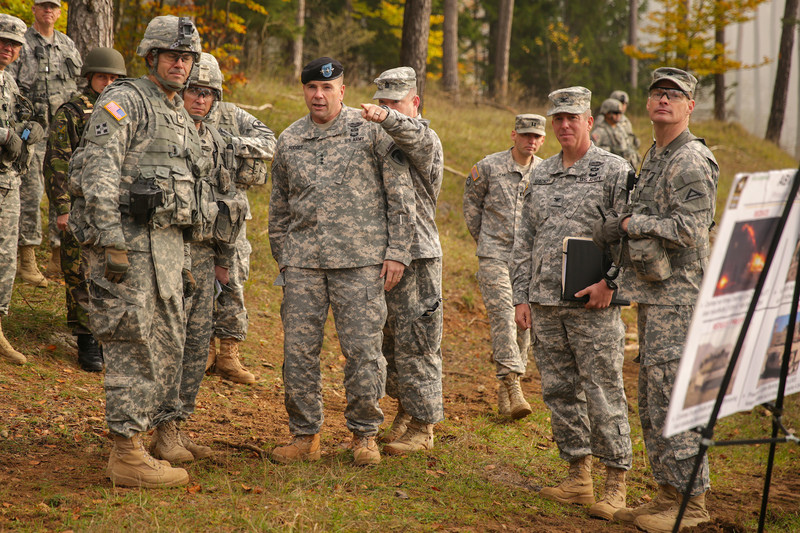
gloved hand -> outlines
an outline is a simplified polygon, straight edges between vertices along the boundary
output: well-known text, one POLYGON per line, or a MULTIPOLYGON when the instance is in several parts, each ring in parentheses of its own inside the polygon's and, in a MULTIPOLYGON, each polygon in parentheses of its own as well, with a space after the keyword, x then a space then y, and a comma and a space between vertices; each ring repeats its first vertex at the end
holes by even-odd
POLYGON ((17 128, 21 138, 26 130, 28 131, 27 139, 22 139, 29 145, 37 143, 44 139, 45 135, 44 129, 42 127, 38 122, 32 121, 28 121, 17 128))
POLYGON ((196 282, 190 270, 186 269, 182 269, 183 291, 184 297, 188 298, 192 296, 196 289, 196 282))
POLYGON ((631 215, 629 214, 619 216, 612 216, 608 217, 604 220, 597 220, 593 227, 593 241, 599 248, 604 249, 609 245, 620 241, 626 235, 621 226, 622 222, 631 215))
POLYGON ((3 158, 9 161, 16 161, 20 157, 22 150, 23 142, 16 132, 12 130, 9 133, 9 137, 3 147, 3 150, 7 157, 3 158))
POLYGON ((128 259, 126 245, 118 243, 113 246, 109 246, 105 247, 105 266, 104 277, 113 283, 118 283, 122 281, 130 265, 128 259))

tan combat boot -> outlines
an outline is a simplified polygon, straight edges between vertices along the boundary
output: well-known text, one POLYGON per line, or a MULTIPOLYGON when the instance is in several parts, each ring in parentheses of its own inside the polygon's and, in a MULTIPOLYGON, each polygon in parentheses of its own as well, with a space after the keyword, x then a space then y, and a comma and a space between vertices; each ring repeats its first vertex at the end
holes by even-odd
POLYGON ((39 269, 36 260, 34 249, 36 247, 32 246, 18 246, 17 269, 16 274, 25 282, 36 287, 44 288, 48 286, 48 282, 39 269))
MULTIPOLYGON (((634 523, 638 528, 650 533, 671 533, 677 518, 683 494, 676 492, 677 496, 677 500, 667 509, 655 514, 644 515, 637 517, 634 523)), ((696 496, 690 498, 681 521, 680 529, 696 526, 711 520, 705 506, 705 492, 696 496)))
POLYGON ((60 246, 55 246, 51 248, 51 253, 50 257, 49 262, 46 268, 48 274, 52 276, 56 276, 62 274, 61 260, 60 253, 60 246))
POLYGON ((203 459, 213 456, 213 451, 209 446, 201 445, 194 442, 189 436, 189 435, 181 430, 179 430, 179 436, 180 444, 193 455, 194 459, 203 459))
POLYGON ((205 374, 209 375, 213 374, 214 367, 216 360, 216 339, 212 336, 210 340, 208 357, 205 369, 205 374))
POLYGON ((244 368, 241 363, 239 357, 238 341, 233 338, 221 338, 219 350, 213 372, 224 379, 238 383, 247 384, 251 384, 256 382, 255 376, 244 368))
POLYGON ((543 488, 538 494, 542 497, 564 503, 587 504, 591 505, 595 503, 591 473, 592 460, 592 456, 588 455, 570 463, 568 476, 563 482, 554 487, 543 488))
POLYGON ((427 424, 414 418, 408 423, 407 429, 404 434, 384 447, 384 452, 390 455, 401 455, 406 453, 424 450, 430 450, 434 447, 433 424, 427 424))
POLYGON ((511 408, 509 395, 508 390, 504 382, 500 382, 498 388, 498 414, 502 416, 511 416, 511 408))
POLYGON ((195 459, 194 455, 182 445, 180 437, 180 432, 177 421, 173 421, 165 422, 157 426, 153 434, 149 449, 150 454, 155 458, 169 461, 171 463, 189 462, 195 459))
POLYGON ((626 492, 626 480, 625 482, 626 471, 622 469, 606 466, 606 477, 605 490, 602 499, 589 508, 589 515, 593 517, 609 520, 613 519, 616 511, 620 510, 625 508, 626 492))
POLYGON ((668 509, 677 501, 679 502, 679 495, 676 489, 670 485, 664 485, 658 486, 658 492, 655 498, 649 502, 635 508, 624 508, 619 510, 614 513, 613 519, 627 525, 633 525, 636 519, 640 516, 655 514, 668 509))
POLYGON ((270 456, 273 461, 285 464, 302 461, 315 461, 320 459, 321 455, 319 434, 312 435, 295 435, 289 445, 277 447, 271 452, 270 456))
POLYGON ((380 452, 374 436, 359 436, 354 433, 351 446, 353 453, 355 466, 374 465, 380 463, 381 459, 380 452))
POLYGON ((521 419, 531 414, 532 410, 529 404, 525 399, 522 392, 519 379, 521 375, 511 372, 504 377, 502 381, 506 388, 510 402, 510 414, 513 419, 521 419))
POLYGON ((0 358, 7 360, 9 362, 16 364, 23 364, 27 362, 26 357, 21 353, 15 350, 3 334, 1 324, 0 326, 0 358))
POLYGON ((155 488, 181 486, 187 484, 189 479, 188 473, 183 468, 173 468, 168 464, 157 460, 148 454, 143 445, 140 435, 136 434, 130 438, 126 438, 120 435, 113 435, 114 445, 106 472, 110 480, 116 485, 134 487, 155 488))
POLYGON ((404 411, 402 404, 398 401, 397 413, 388 430, 384 434, 379 437, 379 441, 385 443, 391 443, 403 435, 407 431, 408 424, 411 420, 411 416, 404 411))

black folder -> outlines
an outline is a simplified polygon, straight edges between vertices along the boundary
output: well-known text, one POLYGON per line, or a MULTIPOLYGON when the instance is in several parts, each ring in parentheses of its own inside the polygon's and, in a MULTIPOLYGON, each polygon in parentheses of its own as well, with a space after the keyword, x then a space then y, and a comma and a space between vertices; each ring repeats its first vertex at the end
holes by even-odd
MULTIPOLYGON (((595 283, 602 280, 604 275, 612 265, 610 259, 589 238, 571 237, 565 237, 563 241, 562 286, 562 300, 570 301, 589 302, 588 295, 577 299, 574 294, 595 283)), ((618 297, 618 291, 615 291, 611 301, 611 305, 629 305, 630 301, 618 297)))

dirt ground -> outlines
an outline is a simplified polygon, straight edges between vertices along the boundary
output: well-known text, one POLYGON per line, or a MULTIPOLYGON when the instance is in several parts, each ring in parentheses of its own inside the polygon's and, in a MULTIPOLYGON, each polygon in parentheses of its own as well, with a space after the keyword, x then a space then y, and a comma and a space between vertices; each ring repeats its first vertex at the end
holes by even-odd
MULTIPOLYGON (((58 493, 71 492, 70 505, 81 507, 98 503, 96 486, 105 484, 104 473, 109 445, 83 441, 88 434, 107 435, 103 415, 102 377, 81 372, 74 363, 75 351, 69 344, 69 337, 62 333, 41 350, 57 353, 63 344, 65 356, 36 357, 33 369, 42 379, 23 379, 6 371, 0 380, 0 399, 30 389, 23 397, 40 398, 33 402, 0 402, 0 414, 7 428, 0 437, 13 453, 0 453, 0 481, 5 487, 5 496, 0 499, 0 530, 16 529, 43 506, 41 487, 56 487, 58 493)), ((211 441, 219 454, 238 454, 245 450, 267 449, 289 438, 280 378, 282 340, 278 318, 259 310, 259 302, 250 300, 251 330, 244 348, 246 364, 256 373, 260 383, 243 389, 214 377, 205 379, 194 418, 186 427, 203 442, 211 441)), ((444 390, 447 419, 464 422, 492 412, 496 384, 488 360, 488 324, 480 311, 468 311, 446 300, 444 344, 444 390)), ((743 520, 758 517, 763 481, 763 465, 755 473, 736 479, 735 490, 713 489, 707 501, 714 519, 713 523, 695 530, 706 532, 739 532, 743 520)), ((345 396, 340 379, 343 362, 334 333, 329 333, 321 361, 326 374, 325 399, 327 421, 322 445, 328 449, 349 436, 341 422, 345 396)), ((520 524, 520 530, 551 532, 573 532, 598 530, 598 521, 572 517, 562 517, 535 512, 535 523, 520 524)), ((800 476, 773 478, 770 507, 797 512, 800 476)), ((487 482, 503 483, 531 490, 540 488, 514 469, 500 468, 487 474, 487 482)), ((524 378, 523 387, 527 396, 540 395, 540 380, 535 368, 524 378)), ((636 398, 636 364, 626 360, 625 379, 629 398, 636 398)), ((507 527, 488 517, 482 531, 504 531, 507 527)), ((602 531, 634 531, 630 528, 603 524, 602 531)), ((384 400, 389 421, 394 414, 394 407, 384 400)), ((453 436, 441 432, 436 436, 442 443, 453 436)), ((455 521, 453 530, 462 530, 455 521)), ((54 522, 51 529, 61 529, 54 522)))

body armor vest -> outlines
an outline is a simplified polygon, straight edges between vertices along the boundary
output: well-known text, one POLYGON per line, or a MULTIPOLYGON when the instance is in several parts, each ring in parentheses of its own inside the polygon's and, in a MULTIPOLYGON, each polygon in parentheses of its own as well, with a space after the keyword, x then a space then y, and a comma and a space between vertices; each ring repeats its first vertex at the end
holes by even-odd
MULTIPOLYGON (((268 169, 267 162, 261 159, 241 158, 237 158, 234 179, 237 187, 246 190, 250 187, 256 185, 262 185, 266 183, 268 178, 268 169)), ((219 106, 217 128, 229 132, 234 136, 238 137, 242 135, 238 127, 235 116, 235 106, 232 104, 226 105, 221 102, 219 106)))

